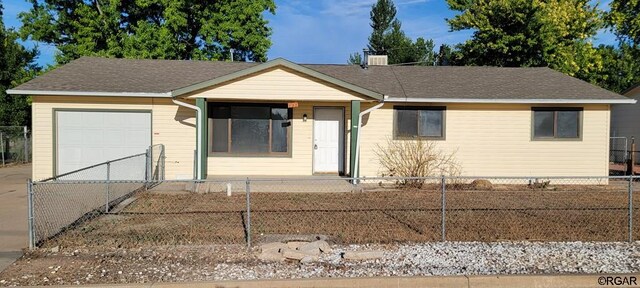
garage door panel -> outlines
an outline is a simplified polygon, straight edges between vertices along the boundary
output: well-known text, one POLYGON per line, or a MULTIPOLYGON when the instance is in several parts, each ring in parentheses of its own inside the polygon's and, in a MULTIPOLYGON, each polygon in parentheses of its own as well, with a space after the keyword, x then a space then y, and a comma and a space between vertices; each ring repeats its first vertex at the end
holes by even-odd
POLYGON ((75 143, 80 143, 83 141, 81 132, 80 134, 81 129, 80 128, 68 127, 67 129, 59 130, 58 133, 58 143, 62 143, 66 146, 72 146, 74 142, 75 143))
MULTIPOLYGON (((111 160, 145 152, 151 144, 151 116, 150 112, 90 111, 56 111, 56 117, 57 175, 111 160)), ((87 173, 91 180, 101 180, 93 178, 106 174, 99 171, 95 173, 87 173)), ((135 176, 130 180, 135 180, 145 173, 127 173, 135 176)), ((136 167, 127 167, 126 169, 139 169, 136 167)))
POLYGON ((90 128, 90 129, 81 130, 80 129, 78 133, 82 135, 82 143, 84 146, 91 147, 97 147, 101 148, 105 146, 105 142, 104 135, 105 131, 101 129, 94 128, 90 128))
POLYGON ((125 132, 127 136, 127 141, 129 142, 128 146, 134 145, 132 146, 146 145, 144 144, 148 142, 149 135, 145 133, 149 130, 145 129, 135 129, 137 130, 133 130, 125 131, 125 132))

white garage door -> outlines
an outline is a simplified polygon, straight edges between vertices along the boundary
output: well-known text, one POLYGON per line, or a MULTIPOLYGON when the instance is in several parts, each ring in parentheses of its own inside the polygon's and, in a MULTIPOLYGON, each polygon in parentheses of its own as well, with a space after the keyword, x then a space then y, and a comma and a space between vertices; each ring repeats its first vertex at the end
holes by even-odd
MULTIPOLYGON (((151 144, 151 112, 93 111, 56 111, 56 118, 57 132, 56 130, 57 160, 56 174, 61 174, 111 160, 145 152, 151 144)), ((87 176, 93 180, 98 180, 99 176, 87 176)), ((138 163, 131 163, 130 167, 139 166, 138 163)), ((137 171, 130 171, 137 175, 141 174, 137 171)), ((97 170, 95 174, 101 174, 97 170)))

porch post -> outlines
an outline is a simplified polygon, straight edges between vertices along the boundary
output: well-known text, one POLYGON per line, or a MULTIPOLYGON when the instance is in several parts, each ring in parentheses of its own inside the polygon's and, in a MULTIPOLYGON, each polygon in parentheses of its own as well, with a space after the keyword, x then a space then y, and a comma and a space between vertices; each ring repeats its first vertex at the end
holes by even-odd
POLYGON ((360 100, 351 100, 351 112, 350 147, 350 177, 358 177, 358 175, 354 175, 356 160, 356 150, 358 139, 359 120, 360 108, 360 100))
POLYGON ((198 175, 198 179, 206 179, 207 175, 207 169, 208 147, 208 126, 207 128, 208 121, 207 104, 206 99, 202 98, 196 98, 196 106, 200 108, 202 112, 203 117, 200 117, 203 119, 197 119, 196 122, 197 122, 196 129, 200 129, 202 131, 201 135, 202 135, 201 139, 198 139, 200 142, 203 150, 201 154, 201 175, 198 175))

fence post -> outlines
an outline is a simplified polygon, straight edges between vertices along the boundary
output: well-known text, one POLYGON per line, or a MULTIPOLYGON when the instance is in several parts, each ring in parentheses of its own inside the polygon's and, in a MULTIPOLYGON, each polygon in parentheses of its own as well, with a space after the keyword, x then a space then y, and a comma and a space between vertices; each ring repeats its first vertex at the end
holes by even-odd
POLYGON ((441 198, 442 203, 441 204, 441 226, 442 242, 446 241, 446 179, 444 175, 442 175, 441 182, 442 187, 441 190, 442 193, 441 198))
POLYGON ((636 160, 636 155, 635 151, 636 151, 635 137, 631 137, 631 143, 629 153, 629 159, 628 170, 629 175, 633 175, 634 173, 634 167, 636 160))
POLYGON ((105 213, 109 213, 110 192, 110 162, 107 162, 106 183, 106 196, 105 209, 105 213))
POLYGON ((30 177, 27 181, 28 204, 28 246, 30 250, 36 249, 35 248, 35 233, 34 229, 33 196, 33 183, 30 177))
POLYGON ((245 187, 246 195, 246 226, 247 244, 247 248, 250 249, 251 247, 251 210, 250 203, 251 205, 250 194, 250 181, 248 177, 247 176, 246 183, 246 189, 245 187))
POLYGON ((628 192, 628 240, 629 242, 633 242, 633 175, 629 175, 628 192))
POLYGON ((4 139, 3 134, 4 133, 0 132, 0 151, 2 158, 2 165, 5 166, 5 154, 4 139))
POLYGON ((164 180, 164 144, 160 144, 160 159, 158 159, 160 168, 158 172, 159 175, 162 175, 160 176, 158 176, 159 180, 164 180))
POLYGON ((24 163, 28 163, 29 161, 29 151, 28 146, 29 148, 28 141, 28 130, 27 126, 25 126, 23 127, 24 145, 24 163))
POLYGON ((151 148, 149 148, 146 150, 145 157, 145 188, 148 188, 149 186, 148 181, 149 183, 150 178, 151 168, 150 170, 151 160, 151 148))

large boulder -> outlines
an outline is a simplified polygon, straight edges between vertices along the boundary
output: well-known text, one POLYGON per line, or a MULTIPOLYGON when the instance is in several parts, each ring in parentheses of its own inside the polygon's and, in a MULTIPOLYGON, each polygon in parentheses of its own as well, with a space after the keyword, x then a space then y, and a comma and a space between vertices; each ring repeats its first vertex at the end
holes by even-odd
POLYGON ((470 185, 474 190, 492 190, 493 187, 491 182, 489 180, 483 179, 477 179, 473 181, 472 181, 470 185))

